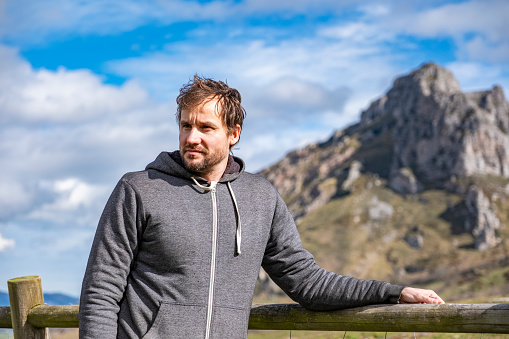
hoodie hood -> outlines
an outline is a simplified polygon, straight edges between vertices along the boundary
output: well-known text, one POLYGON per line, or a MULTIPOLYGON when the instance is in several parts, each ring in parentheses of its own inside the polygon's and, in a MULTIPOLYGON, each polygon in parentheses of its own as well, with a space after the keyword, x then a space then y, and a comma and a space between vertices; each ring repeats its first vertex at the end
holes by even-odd
MULTIPOLYGON (((182 159, 178 150, 171 152, 161 152, 154 161, 150 163, 146 166, 146 170, 152 169, 174 176, 192 180, 193 177, 206 181, 208 181, 200 177, 195 173, 189 171, 184 167, 182 159)), ((245 169, 245 164, 243 160, 235 156, 229 155, 227 167, 222 177, 218 182, 227 182, 234 181, 245 169)))

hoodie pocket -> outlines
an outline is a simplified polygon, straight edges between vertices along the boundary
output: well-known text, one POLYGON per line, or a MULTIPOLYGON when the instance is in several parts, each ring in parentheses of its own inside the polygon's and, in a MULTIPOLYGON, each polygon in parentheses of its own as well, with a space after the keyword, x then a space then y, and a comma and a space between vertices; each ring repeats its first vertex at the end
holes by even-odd
POLYGON ((156 317, 148 332, 143 337, 143 339, 178 338, 203 338, 205 334, 206 318, 206 307, 202 306, 175 304, 163 302, 160 306, 156 317))
POLYGON ((212 333, 211 338, 216 339, 228 338, 233 339, 243 339, 247 338, 248 330, 248 325, 250 310, 251 309, 223 307, 214 307, 212 333))

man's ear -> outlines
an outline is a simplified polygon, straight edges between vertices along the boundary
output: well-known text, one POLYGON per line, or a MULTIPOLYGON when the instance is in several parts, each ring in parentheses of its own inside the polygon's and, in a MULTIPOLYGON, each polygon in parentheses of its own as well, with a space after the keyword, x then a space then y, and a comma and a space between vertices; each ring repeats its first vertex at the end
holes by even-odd
POLYGON ((229 140, 230 146, 233 146, 239 141, 241 132, 241 127, 238 123, 233 129, 230 134, 229 136, 229 140))

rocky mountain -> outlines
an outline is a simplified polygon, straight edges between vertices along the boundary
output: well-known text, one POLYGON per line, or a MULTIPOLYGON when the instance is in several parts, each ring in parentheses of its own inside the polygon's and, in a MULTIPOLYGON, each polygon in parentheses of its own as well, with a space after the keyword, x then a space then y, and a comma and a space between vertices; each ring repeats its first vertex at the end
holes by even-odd
POLYGON ((499 270, 504 283, 496 285, 508 292, 509 269, 505 269, 509 260, 506 241, 509 234, 509 212, 506 207, 509 196, 509 105, 499 85, 485 91, 463 93, 452 72, 429 62, 407 75, 397 78, 392 88, 362 113, 360 122, 343 130, 337 131, 326 141, 293 151, 280 161, 261 172, 276 187, 287 203, 297 222, 304 242, 322 265, 332 270, 365 278, 389 280, 401 283, 444 283, 446 278, 452 281, 464 281, 471 270, 499 270))

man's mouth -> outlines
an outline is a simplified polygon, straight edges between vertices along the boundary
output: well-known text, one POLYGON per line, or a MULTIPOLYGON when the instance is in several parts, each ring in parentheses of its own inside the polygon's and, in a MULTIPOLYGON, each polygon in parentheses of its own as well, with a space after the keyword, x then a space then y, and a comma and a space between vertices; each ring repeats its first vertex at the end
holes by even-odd
POLYGON ((203 150, 199 148, 190 148, 186 147, 185 149, 184 147, 184 153, 191 156, 197 156, 202 154, 206 154, 205 150, 203 150))

